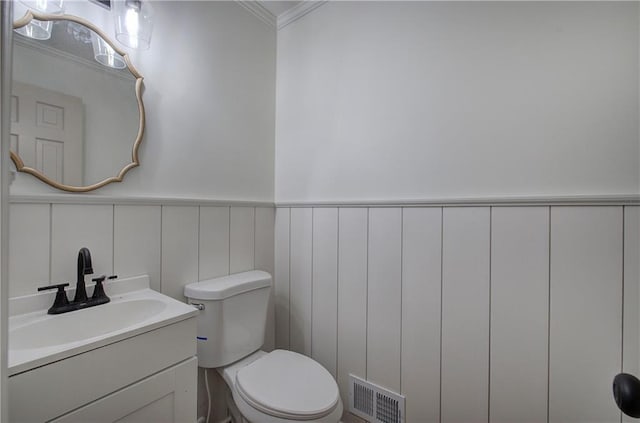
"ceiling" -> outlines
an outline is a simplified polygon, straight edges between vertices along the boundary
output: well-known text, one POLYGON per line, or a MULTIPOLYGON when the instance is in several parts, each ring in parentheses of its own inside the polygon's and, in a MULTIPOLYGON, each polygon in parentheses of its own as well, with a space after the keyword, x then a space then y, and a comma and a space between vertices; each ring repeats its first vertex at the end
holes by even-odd
POLYGON ((303 2, 303 1, 288 0, 286 1, 280 1, 262 0, 261 3, 265 8, 269 10, 273 15, 277 17, 285 13, 285 12, 303 2))

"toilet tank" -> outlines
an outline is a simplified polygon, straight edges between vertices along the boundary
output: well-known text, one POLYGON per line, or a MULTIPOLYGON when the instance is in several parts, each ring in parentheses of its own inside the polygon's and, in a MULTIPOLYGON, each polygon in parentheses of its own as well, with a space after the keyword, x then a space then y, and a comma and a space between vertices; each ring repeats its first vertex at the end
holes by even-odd
POLYGON ((198 367, 213 368, 221 367, 241 359, 260 349, 264 341, 271 282, 271 275, 263 271, 250 271, 189 284, 184 287, 184 294, 190 304, 202 304, 197 320, 197 347, 198 367))

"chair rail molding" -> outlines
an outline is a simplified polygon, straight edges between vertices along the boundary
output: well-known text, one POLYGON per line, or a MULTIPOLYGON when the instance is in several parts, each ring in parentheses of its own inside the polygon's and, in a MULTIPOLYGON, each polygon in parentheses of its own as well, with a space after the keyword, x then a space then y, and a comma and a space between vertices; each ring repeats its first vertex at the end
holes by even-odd
POLYGON ((325 200, 317 201, 311 200, 289 201, 275 201, 275 206, 285 208, 308 207, 412 207, 473 206, 552 206, 573 205, 578 206, 601 205, 640 205, 640 194, 620 194, 618 195, 577 195, 555 196, 516 196, 474 197, 461 197, 418 199, 378 200, 325 200))

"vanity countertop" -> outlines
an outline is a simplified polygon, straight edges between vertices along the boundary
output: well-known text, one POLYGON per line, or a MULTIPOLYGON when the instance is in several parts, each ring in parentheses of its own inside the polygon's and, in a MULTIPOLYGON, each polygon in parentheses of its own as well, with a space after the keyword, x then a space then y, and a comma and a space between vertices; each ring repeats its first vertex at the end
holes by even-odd
MULTIPOLYGON (((199 311, 193 307, 150 289, 148 276, 144 275, 105 283, 105 292, 111 299, 110 303, 58 315, 47 315, 47 310, 53 302, 54 293, 40 293, 10 299, 9 340, 8 368, 10 376, 110 344, 196 316, 199 311)), ((74 289, 70 289, 67 294, 72 297, 74 289)))

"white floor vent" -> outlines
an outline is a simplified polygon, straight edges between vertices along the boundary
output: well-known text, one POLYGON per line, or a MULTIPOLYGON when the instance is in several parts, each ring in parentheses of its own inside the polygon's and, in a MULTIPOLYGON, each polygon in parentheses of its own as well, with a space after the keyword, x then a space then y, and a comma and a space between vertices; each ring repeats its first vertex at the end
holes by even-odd
POLYGON ((349 411, 354 414, 372 423, 404 423, 405 401, 405 397, 359 378, 350 374, 349 405, 349 411))

